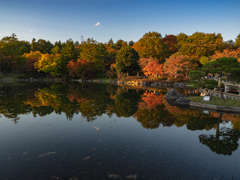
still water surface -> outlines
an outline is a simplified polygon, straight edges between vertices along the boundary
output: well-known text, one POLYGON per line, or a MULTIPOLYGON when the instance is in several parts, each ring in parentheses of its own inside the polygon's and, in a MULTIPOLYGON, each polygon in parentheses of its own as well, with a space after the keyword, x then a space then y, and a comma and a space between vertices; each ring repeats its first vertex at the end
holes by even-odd
POLYGON ((169 106, 164 98, 165 90, 158 97, 152 93, 139 90, 132 90, 112 85, 92 84, 39 84, 27 83, 29 84, 16 85, 6 84, 0 86, 0 179, 32 179, 42 180, 49 179, 79 180, 104 179, 148 179, 152 180, 167 179, 209 179, 213 180, 240 179, 239 143, 240 131, 240 116, 236 115, 211 112, 207 115, 200 110, 192 109, 181 109, 175 106, 169 106))

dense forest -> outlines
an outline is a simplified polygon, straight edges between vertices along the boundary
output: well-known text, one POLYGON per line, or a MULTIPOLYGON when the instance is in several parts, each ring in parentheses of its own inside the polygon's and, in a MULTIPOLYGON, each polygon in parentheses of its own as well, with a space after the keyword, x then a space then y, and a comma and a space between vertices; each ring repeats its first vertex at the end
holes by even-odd
POLYGON ((107 77, 112 78, 126 74, 135 75, 138 73, 147 75, 151 78, 160 78, 164 76, 179 77, 187 75, 189 71, 199 69, 205 64, 214 61, 218 58, 227 57, 233 57, 240 61, 240 34, 236 37, 235 42, 231 40, 227 41, 223 41, 221 34, 197 32, 189 36, 183 33, 176 35, 166 35, 163 37, 159 32, 147 32, 136 42, 130 41, 128 42, 121 39, 114 43, 112 39, 105 43, 100 43, 92 38, 89 38, 80 42, 70 39, 65 42, 58 41, 53 44, 49 41, 42 39, 37 40, 33 37, 32 42, 18 40, 17 36, 14 34, 2 38, 0 42, 0 75, 3 77, 12 74, 25 78, 33 77, 38 78, 43 77, 78 78, 98 78, 107 77))

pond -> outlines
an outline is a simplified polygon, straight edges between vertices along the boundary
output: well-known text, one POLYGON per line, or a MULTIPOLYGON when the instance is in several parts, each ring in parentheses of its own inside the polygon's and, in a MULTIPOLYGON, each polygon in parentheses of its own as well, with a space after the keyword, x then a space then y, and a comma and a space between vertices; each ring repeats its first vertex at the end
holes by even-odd
POLYGON ((166 179, 187 179, 209 179, 213 180, 228 179, 240 179, 239 145, 240 129, 240 115, 208 112, 196 109, 182 109, 168 104, 164 97, 167 90, 163 90, 158 96, 148 91, 129 89, 109 84, 54 83, 50 84, 39 83, 9 84, 0 85, 0 160, 1 164, 0 173, 0 179, 14 179, 23 180, 34 179, 38 180, 55 179, 67 180, 118 179, 149 179, 153 180, 166 179))

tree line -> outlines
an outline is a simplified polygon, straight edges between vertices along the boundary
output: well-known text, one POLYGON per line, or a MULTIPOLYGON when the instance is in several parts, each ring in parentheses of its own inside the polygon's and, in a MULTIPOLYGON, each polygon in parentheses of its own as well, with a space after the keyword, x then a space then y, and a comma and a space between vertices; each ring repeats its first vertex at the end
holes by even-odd
POLYGON ((49 76, 67 78, 85 78, 108 77, 112 78, 122 74, 136 75, 136 73, 141 73, 147 75, 151 78, 161 78, 165 76, 177 77, 186 76, 189 71, 201 68, 203 65, 222 57, 233 57, 240 61, 240 33, 236 38, 235 42, 231 41, 223 41, 222 34, 196 32, 189 36, 183 33, 176 35, 166 35, 163 37, 159 32, 147 32, 136 42, 130 41, 128 42, 121 39, 114 43, 112 39, 105 43, 98 42, 92 38, 89 38, 80 42, 70 39, 65 42, 57 41, 53 44, 49 41, 42 39, 36 40, 34 37, 31 43, 27 41, 19 41, 15 34, 4 37, 0 40, 0 73, 7 74, 11 73, 18 74, 23 74, 28 77, 49 76))

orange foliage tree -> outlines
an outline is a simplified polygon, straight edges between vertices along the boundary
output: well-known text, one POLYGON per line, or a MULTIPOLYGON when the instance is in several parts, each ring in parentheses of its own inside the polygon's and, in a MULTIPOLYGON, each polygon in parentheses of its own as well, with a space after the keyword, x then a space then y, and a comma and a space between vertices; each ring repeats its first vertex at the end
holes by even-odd
POLYGON ((215 54, 213 54, 211 60, 215 60, 219 58, 226 57, 232 57, 237 58, 240 63, 240 48, 235 49, 237 50, 231 49, 226 49, 222 52, 218 51, 215 52, 215 54))
POLYGON ((149 58, 140 58, 137 62, 139 66, 141 69, 145 68, 148 64, 150 62, 155 61, 159 61, 151 57, 149 58))
POLYGON ((89 61, 91 60, 78 59, 77 61, 73 61, 73 60, 68 63, 67 66, 69 72, 69 76, 76 77, 80 77, 84 78, 84 76, 88 74, 93 72, 94 68, 94 62, 89 61))
POLYGON ((176 78, 180 76, 187 75, 188 72, 195 69, 197 67, 197 63, 193 60, 193 58, 187 55, 183 55, 179 52, 176 53, 172 55, 168 58, 166 58, 166 62, 164 63, 164 67, 163 67, 166 74, 168 74, 170 76, 174 76, 176 78))
POLYGON ((150 61, 147 66, 142 69, 142 71, 143 71, 145 75, 151 76, 153 77, 157 75, 159 76, 163 76, 165 74, 163 68, 163 64, 159 64, 158 61, 150 61))

